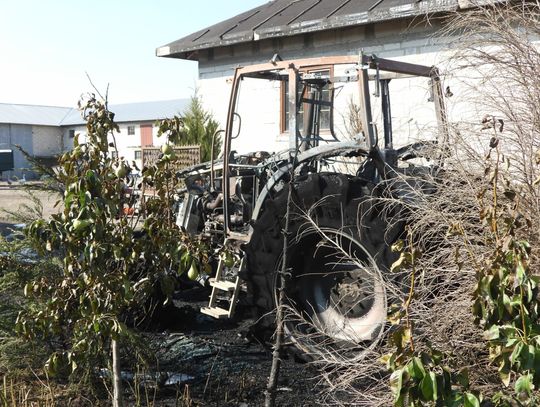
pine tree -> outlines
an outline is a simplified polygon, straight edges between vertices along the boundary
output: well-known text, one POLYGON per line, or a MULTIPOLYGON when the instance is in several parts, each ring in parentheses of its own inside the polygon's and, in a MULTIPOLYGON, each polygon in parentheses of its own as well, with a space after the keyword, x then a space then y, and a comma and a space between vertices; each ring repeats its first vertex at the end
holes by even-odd
MULTIPOLYGON (((182 120, 184 127, 177 142, 180 145, 200 145, 201 149, 201 161, 204 162, 211 160, 212 139, 219 126, 218 122, 214 119, 212 114, 204 109, 201 98, 196 94, 191 97, 189 108, 183 114, 182 120)), ((214 141, 214 160, 220 152, 220 137, 217 136, 214 141)))

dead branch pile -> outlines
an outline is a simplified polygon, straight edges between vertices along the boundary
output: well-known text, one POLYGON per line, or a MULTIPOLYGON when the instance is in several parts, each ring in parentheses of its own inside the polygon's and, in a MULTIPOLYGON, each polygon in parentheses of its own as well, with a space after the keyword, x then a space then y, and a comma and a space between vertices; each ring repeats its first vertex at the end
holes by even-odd
MULTIPOLYGON (((502 153, 500 165, 508 184, 501 184, 501 197, 510 188, 522 198, 520 210, 532 225, 523 232, 533 248, 532 269, 539 269, 540 200, 538 187, 540 136, 540 53, 537 45, 540 38, 540 3, 524 2, 516 4, 493 7, 480 7, 455 16, 448 21, 442 35, 454 37, 460 44, 452 59, 452 78, 461 81, 460 90, 467 98, 469 117, 452 123, 449 143, 444 148, 445 161, 443 167, 421 177, 435 187, 435 193, 426 194, 416 187, 413 199, 384 199, 388 206, 401 206, 416 248, 423 252, 417 267, 421 272, 411 309, 416 344, 420 347, 432 346, 453 355, 448 364, 469 370, 473 387, 488 396, 502 388, 496 370, 490 363, 481 331, 474 323, 471 310, 476 270, 484 265, 491 248, 489 231, 480 220, 479 215, 486 202, 479 199, 480 193, 487 190, 486 199, 491 197, 489 176, 494 157, 486 158, 490 143, 498 143, 502 153)), ((385 367, 379 360, 389 349, 384 339, 392 333, 388 327, 381 343, 367 348, 359 355, 322 350, 316 357, 326 368, 323 377, 330 390, 326 404, 352 404, 362 406, 392 405, 392 399, 385 367)), ((406 272, 402 279, 384 275, 389 304, 402 302, 408 284, 406 272)), ((416 185, 409 176, 400 175, 392 182, 416 185)), ((498 204, 505 205, 504 198, 498 204)))

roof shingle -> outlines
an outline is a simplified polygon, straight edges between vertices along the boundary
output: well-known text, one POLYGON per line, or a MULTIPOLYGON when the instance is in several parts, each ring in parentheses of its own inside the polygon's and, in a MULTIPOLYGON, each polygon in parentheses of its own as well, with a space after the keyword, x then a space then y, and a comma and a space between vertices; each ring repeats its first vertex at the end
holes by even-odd
POLYGON ((289 36, 315 31, 319 31, 341 27, 358 25, 444 11, 453 11, 458 9, 458 0, 298 0, 275 0, 201 30, 156 49, 157 56, 170 57, 186 59, 197 59, 196 51, 211 48, 260 40, 266 38, 289 36))

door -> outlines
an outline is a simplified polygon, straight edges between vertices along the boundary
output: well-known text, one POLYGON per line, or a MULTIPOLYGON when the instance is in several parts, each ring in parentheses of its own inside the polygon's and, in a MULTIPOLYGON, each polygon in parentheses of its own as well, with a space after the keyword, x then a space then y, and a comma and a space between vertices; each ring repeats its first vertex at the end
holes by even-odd
POLYGON ((140 127, 141 143, 141 147, 145 147, 152 146, 153 144, 152 128, 152 124, 150 123, 148 124, 141 124, 140 127))

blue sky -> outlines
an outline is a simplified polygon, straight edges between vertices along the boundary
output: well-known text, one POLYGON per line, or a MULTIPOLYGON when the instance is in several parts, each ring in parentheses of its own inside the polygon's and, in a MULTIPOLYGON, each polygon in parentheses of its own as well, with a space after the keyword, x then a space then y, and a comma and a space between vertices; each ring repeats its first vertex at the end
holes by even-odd
POLYGON ((196 86, 197 72, 197 62, 155 57, 155 49, 200 29, 213 24, 267 2, 267 0, 91 0, 2 0, 0 20, 0 102, 68 106, 74 106, 81 94, 92 90, 86 75, 86 71, 98 89, 104 91, 109 83, 109 103, 119 103, 189 97, 196 86))

